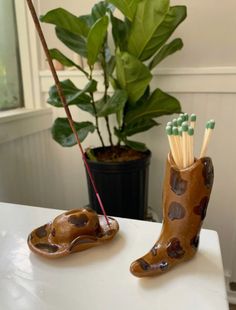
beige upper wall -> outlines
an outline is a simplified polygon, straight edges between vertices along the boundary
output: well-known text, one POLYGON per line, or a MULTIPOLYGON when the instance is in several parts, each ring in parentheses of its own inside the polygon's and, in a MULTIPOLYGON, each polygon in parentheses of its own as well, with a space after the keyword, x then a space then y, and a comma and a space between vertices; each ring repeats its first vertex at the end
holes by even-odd
MULTIPOLYGON (((182 38, 184 42, 184 46, 183 50, 170 57, 160 65, 164 67, 201 67, 236 66, 236 20, 235 16, 236 8, 236 0, 226 0, 223 2, 215 0, 172 0, 170 5, 186 5, 188 9, 188 16, 184 23, 180 26, 173 36, 173 38, 178 36, 182 38)), ((38 0, 41 13, 42 14, 53 8, 60 7, 70 10, 76 15, 80 15, 88 13, 93 4, 99 1, 91 0, 82 1, 70 0, 38 0)), ((53 30, 53 26, 45 25, 44 28, 47 34, 48 43, 52 47, 62 47, 58 43, 53 30)))

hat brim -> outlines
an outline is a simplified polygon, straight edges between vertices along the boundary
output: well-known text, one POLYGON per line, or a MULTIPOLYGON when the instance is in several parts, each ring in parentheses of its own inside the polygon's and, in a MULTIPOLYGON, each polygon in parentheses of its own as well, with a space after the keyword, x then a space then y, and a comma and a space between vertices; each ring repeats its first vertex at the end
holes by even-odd
POLYGON ((109 221, 110 227, 108 226, 104 216, 98 215, 99 222, 100 226, 100 231, 95 235, 81 235, 75 238, 72 242, 56 244, 50 240, 51 226, 51 222, 39 227, 34 230, 29 234, 27 242, 30 250, 37 254, 47 258, 57 258, 61 257, 66 256, 73 253, 82 251, 87 249, 93 247, 100 245, 109 241, 113 239, 119 229, 119 225, 117 221, 113 218, 109 217, 109 221))

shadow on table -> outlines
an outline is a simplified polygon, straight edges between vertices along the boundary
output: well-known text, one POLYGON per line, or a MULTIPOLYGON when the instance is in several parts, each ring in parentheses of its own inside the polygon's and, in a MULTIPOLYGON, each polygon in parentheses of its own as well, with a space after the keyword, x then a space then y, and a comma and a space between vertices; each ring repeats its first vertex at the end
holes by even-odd
POLYGON ((155 277, 148 277, 139 279, 139 283, 141 287, 145 290, 155 290, 159 287, 163 287, 172 283, 174 286, 174 282, 181 281, 187 278, 191 277, 192 281, 196 276, 196 279, 205 275, 206 279, 211 277, 211 279, 215 277, 217 282, 217 278, 219 275, 219 268, 215 262, 215 259, 213 255, 211 257, 205 256, 203 252, 198 252, 196 256, 191 260, 180 264, 174 267, 166 273, 155 277))

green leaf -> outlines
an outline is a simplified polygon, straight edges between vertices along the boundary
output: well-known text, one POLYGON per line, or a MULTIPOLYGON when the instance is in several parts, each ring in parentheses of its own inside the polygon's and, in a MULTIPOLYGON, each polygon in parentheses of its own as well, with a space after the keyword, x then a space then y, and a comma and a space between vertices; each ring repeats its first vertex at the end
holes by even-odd
POLYGON ((159 26, 156 31, 153 35, 141 56, 140 55, 140 59, 145 60, 149 58, 153 55, 161 48, 163 44, 165 44, 179 24, 185 19, 187 14, 186 11, 186 7, 184 6, 173 6, 175 7, 170 7, 170 8, 162 23, 159 26))
POLYGON ((131 21, 133 20, 137 7, 138 3, 142 0, 106 0, 111 3, 117 8, 131 21))
MULTIPOLYGON (((51 131, 54 140, 64 147, 69 147, 73 146, 77 144, 75 136, 70 127, 69 122, 67 118, 57 118, 54 123, 51 131)), ((77 123, 79 122, 74 122, 74 125, 77 132, 80 140, 81 142, 86 138, 89 133, 89 132, 93 133, 95 129, 95 126, 90 122, 83 122, 77 123)))
POLYGON ((117 113, 121 110, 123 110, 125 103, 127 100, 127 94, 125 90, 122 90, 118 89, 117 91, 116 89, 112 97, 107 100, 107 101, 100 110, 98 114, 99 117, 103 117, 107 116, 111 114, 117 113))
POLYGON ((131 148, 137 151, 144 152, 148 149, 147 148, 145 144, 143 143, 138 142, 129 140, 125 140, 124 143, 131 148))
POLYGON ((112 26, 112 33, 113 39, 117 48, 118 46, 122 52, 123 51, 127 50, 128 41, 129 31, 130 31, 129 22, 125 21, 123 21, 110 14, 112 26))
POLYGON ((95 4, 92 9, 91 15, 94 21, 94 22, 101 18, 101 17, 105 16, 107 12, 112 12, 114 10, 114 6, 104 1, 100 1, 100 2, 95 4))
POLYGON ((115 56, 111 56, 109 61, 107 63, 107 73, 109 77, 113 72, 115 68, 116 62, 115 56))
POLYGON ((92 16, 91 14, 86 14, 88 15, 82 15, 78 18, 81 20, 87 25, 88 29, 90 29, 94 23, 95 21, 92 16))
POLYGON ((180 113, 181 109, 179 101, 175 98, 163 92, 159 89, 156 89, 152 94, 148 100, 148 101, 136 106, 126 114, 125 119, 126 124, 137 121, 140 119, 145 120, 143 119, 158 117, 163 115, 167 115, 175 113, 180 113))
POLYGON ((47 13, 43 16, 39 17, 42 22, 53 24, 59 27, 69 31, 74 34, 81 35, 86 37, 88 33, 89 29, 84 21, 62 8, 59 8, 52 10, 47 13))
POLYGON ((56 34, 59 40, 66 45, 70 49, 83 57, 87 58, 87 39, 82 36, 71 33, 71 32, 59 27, 56 27, 55 32, 56 30, 56 34))
POLYGON ((128 123, 128 125, 124 127, 123 134, 126 136, 131 136, 138 133, 146 131, 150 129, 155 126, 157 126, 159 125, 155 120, 151 119, 140 119, 142 120, 133 121, 135 122, 128 123))
POLYGON ((160 50, 154 57, 150 63, 149 65, 149 69, 151 70, 163 60, 170 55, 183 48, 183 43, 181 39, 177 38, 178 39, 175 39, 168 44, 164 45, 160 50))
POLYGON ((127 91, 129 100, 131 103, 135 103, 144 93, 148 85, 151 80, 152 76, 148 68, 141 62, 138 59, 126 52, 121 53, 117 51, 116 56, 116 66, 117 80, 121 87, 127 91))
POLYGON ((87 53, 88 65, 93 66, 96 61, 105 39, 107 32, 107 28, 109 23, 109 19, 108 16, 105 16, 96 21, 96 22, 92 27, 89 32, 87 42, 87 53))
MULTIPOLYGON (((68 79, 61 82, 60 82, 66 101, 68 105, 76 105, 79 103, 77 102, 90 104, 91 100, 90 96, 84 93, 87 92, 86 87, 84 91, 79 89, 68 79)), ((47 102, 55 107, 63 107, 56 87, 54 84, 50 89, 49 92, 49 97, 47 101, 47 102)))
MULTIPOLYGON (((136 14, 133 22, 131 28, 128 45, 128 49, 129 53, 133 55, 142 60, 148 59, 146 51, 149 47, 149 43, 159 26, 163 21, 169 9, 169 0, 145 0, 147 1, 142 1, 138 4, 136 14)), ((148 54, 149 58, 151 56, 148 54)))
POLYGON ((67 67, 75 67, 85 74, 87 77, 88 75, 88 73, 81 67, 75 63, 63 54, 57 49, 53 48, 55 49, 50 49, 49 52, 52 59, 56 59, 58 61, 63 65, 67 67))

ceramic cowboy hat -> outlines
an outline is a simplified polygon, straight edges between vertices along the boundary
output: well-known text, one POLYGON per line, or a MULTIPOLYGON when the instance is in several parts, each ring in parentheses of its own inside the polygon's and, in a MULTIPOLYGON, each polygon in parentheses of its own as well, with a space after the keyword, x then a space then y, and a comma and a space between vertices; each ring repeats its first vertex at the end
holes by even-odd
POLYGON ((52 221, 32 231, 28 238, 28 247, 35 253, 48 258, 54 258, 66 256, 72 253, 82 251, 101 244, 113 239, 119 229, 118 222, 114 219, 109 217, 110 227, 108 226, 104 216, 98 215, 92 208, 83 208, 79 209, 74 209, 66 212, 58 216, 52 221))

